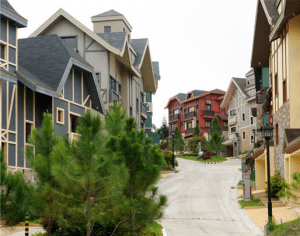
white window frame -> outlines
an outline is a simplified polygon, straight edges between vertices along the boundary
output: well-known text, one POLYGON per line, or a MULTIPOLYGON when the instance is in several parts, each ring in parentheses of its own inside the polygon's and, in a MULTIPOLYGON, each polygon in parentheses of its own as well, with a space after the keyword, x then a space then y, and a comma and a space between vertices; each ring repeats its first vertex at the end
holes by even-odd
POLYGON ((56 110, 56 123, 62 125, 64 125, 64 119, 65 121, 64 117, 65 119, 64 109, 57 107, 56 110), (62 121, 59 121, 59 112, 62 112, 61 119, 62 117, 62 121))

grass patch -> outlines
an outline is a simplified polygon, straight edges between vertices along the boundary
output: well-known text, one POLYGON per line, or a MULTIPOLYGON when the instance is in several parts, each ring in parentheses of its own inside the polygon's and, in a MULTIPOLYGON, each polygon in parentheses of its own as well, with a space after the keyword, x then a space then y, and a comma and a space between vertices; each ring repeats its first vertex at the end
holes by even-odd
POLYGON ((151 223, 146 226, 139 234, 139 235, 144 236, 163 236, 162 230, 162 226, 158 223, 154 221, 154 222, 151 223))
POLYGON ((243 185, 243 183, 241 181, 237 184, 239 185, 243 185))
POLYGON ((213 156, 209 159, 203 160, 202 158, 198 159, 198 156, 187 156, 180 155, 176 156, 176 157, 184 159, 192 160, 202 162, 218 162, 227 161, 227 159, 219 156, 213 156))
POLYGON ((277 224, 272 225, 273 228, 274 226, 274 230, 270 232, 267 232, 266 236, 274 236, 291 235, 300 235, 300 218, 297 219, 292 221, 277 225, 277 224))
POLYGON ((40 219, 39 218, 34 220, 29 220, 29 223, 34 224, 40 224, 40 219))
POLYGON ((261 202, 260 198, 253 197, 252 201, 249 202, 245 202, 244 200, 239 200, 239 202, 242 208, 250 206, 263 206, 265 205, 261 202))

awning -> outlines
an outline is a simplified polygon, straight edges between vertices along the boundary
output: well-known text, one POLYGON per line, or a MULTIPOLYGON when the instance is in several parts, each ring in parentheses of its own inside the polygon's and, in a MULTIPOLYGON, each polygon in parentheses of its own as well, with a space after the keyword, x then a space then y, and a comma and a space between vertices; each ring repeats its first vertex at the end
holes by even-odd
POLYGON ((225 141, 221 144, 228 146, 233 146, 233 141, 235 140, 232 139, 230 139, 225 141))

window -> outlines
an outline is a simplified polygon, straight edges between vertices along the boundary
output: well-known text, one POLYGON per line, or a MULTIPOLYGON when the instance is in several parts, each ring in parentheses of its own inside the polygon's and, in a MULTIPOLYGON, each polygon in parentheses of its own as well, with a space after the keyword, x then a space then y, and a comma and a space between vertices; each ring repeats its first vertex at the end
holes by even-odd
POLYGON ((243 139, 245 139, 246 134, 244 130, 243 133, 243 139))
POLYGON ((71 113, 70 118, 71 124, 69 125, 71 125, 70 129, 71 127, 71 132, 76 133, 77 126, 79 125, 79 116, 75 115, 72 115, 71 113))
POLYGON ((0 57, 1 59, 6 60, 6 46, 4 44, 0 44, 0 57))
POLYGON ((250 117, 251 126, 252 124, 253 126, 254 122, 253 117, 250 117))
POLYGON ((179 109, 175 109, 173 112, 174 116, 176 114, 179 114, 179 109))
POLYGON ((279 139, 278 141, 279 138, 278 133, 279 132, 278 128, 278 124, 276 124, 275 127, 275 136, 276 140, 274 141, 276 141, 276 145, 280 144, 279 143, 279 139))
POLYGON ((171 115, 172 114, 172 110, 169 110, 169 114, 171 115))
POLYGON ((118 92, 120 95, 122 91, 122 87, 120 83, 118 86, 118 92))
POLYGON ((196 104, 196 109, 198 109, 198 104, 196 104))
POLYGON ((63 40, 63 41, 77 52, 77 36, 64 36, 60 38, 63 40))
POLYGON ((187 129, 192 129, 192 122, 187 122, 187 129))
POLYGON ((99 86, 101 89, 101 73, 100 72, 96 72, 96 78, 99 86))
POLYGON ((251 137, 251 143, 254 143, 254 138, 252 134, 251 137))
POLYGON ((136 112, 139 112, 139 99, 136 99, 136 112))
POLYGON ((132 107, 130 107, 130 116, 132 116, 132 107))
POLYGON ((116 93, 116 80, 111 77, 110 78, 110 89, 115 91, 116 93))
POLYGON ((278 77, 276 73, 275 78, 275 95, 278 95, 278 77))
POLYGON ((8 162, 7 155, 7 145, 8 147, 7 143, 2 142, 1 146, 4 156, 4 162, 7 163, 8 162))
POLYGON ((243 113, 242 116, 242 121, 245 121, 245 113, 243 113))
POLYGON ((223 123, 224 127, 228 127, 228 121, 223 121, 223 123))
POLYGON ((211 127, 211 120, 205 120, 205 127, 211 127))
POLYGON ((111 26, 105 26, 104 29, 104 33, 110 33, 111 31, 111 26))
POLYGON ((181 122, 181 128, 183 126, 183 122, 181 122))
POLYGON ((286 80, 284 80, 283 83, 283 102, 284 104, 287 100, 287 93, 286 80))
POLYGON ((236 127, 232 127, 231 129, 231 133, 235 133, 236 131, 236 127))
POLYGON ((27 144, 29 141, 29 137, 31 134, 33 124, 31 123, 26 122, 26 126, 25 127, 26 129, 25 138, 27 144))
POLYGON ((188 108, 188 113, 193 112, 194 112, 194 106, 188 108))
POLYGON ((61 124, 64 125, 64 109, 58 108, 57 106, 56 117, 56 122, 57 124, 61 124))
POLYGON ((206 112, 207 111, 211 111, 211 105, 210 104, 206 104, 205 107, 206 112))
POLYGON ((236 114, 236 110, 235 109, 230 111, 230 116, 235 116, 236 114))

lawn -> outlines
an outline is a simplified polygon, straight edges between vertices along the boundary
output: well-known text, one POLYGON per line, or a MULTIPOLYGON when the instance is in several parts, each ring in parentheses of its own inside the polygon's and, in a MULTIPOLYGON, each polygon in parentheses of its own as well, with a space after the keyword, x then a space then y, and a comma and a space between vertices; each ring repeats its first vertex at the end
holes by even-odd
POLYGON ((209 159, 203 160, 202 158, 198 159, 198 156, 189 156, 177 155, 176 157, 184 159, 192 160, 202 162, 218 162, 227 161, 227 159, 219 156, 213 156, 209 159))
POLYGON ((291 235, 300 235, 300 218, 297 219, 292 221, 277 225, 273 226, 275 227, 273 231, 266 234, 268 236, 274 236, 291 235))
POLYGON ((242 208, 250 206, 263 206, 265 205, 261 202, 260 198, 253 197, 252 201, 249 202, 245 202, 244 200, 239 200, 239 202, 242 208))

